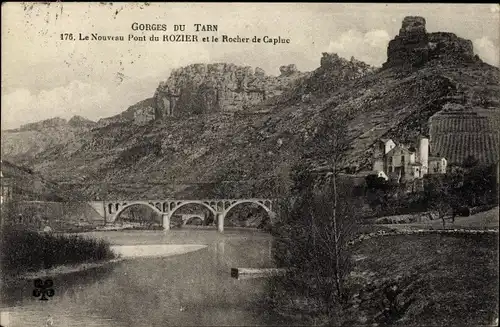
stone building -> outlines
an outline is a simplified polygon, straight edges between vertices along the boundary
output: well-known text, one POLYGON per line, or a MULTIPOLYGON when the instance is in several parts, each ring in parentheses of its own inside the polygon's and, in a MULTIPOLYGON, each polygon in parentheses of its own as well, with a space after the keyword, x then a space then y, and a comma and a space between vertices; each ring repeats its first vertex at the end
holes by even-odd
POLYGON ((398 182, 407 181, 411 181, 420 178, 427 174, 442 174, 446 173, 447 160, 443 157, 429 156, 429 139, 425 138, 420 138, 418 142, 418 149, 412 146, 407 146, 403 144, 396 144, 392 139, 380 139, 375 150, 374 159, 372 168, 373 172, 387 180, 390 179, 398 182))

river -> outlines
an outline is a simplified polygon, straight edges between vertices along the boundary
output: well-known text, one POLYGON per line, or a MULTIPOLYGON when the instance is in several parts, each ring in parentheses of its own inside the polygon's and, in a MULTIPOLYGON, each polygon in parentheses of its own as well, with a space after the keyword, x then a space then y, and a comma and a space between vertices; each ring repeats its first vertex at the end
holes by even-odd
POLYGON ((265 292, 265 278, 236 280, 230 276, 231 267, 273 267, 271 250, 272 240, 270 235, 260 231, 227 229, 223 235, 214 230, 187 229, 162 231, 117 231, 84 233, 88 236, 107 239, 114 245, 137 245, 182 244, 198 244, 207 246, 192 252, 166 257, 137 257, 93 269, 65 275, 53 276, 55 295, 47 301, 42 301, 32 296, 33 281, 25 281, 3 286, 1 300, 2 327, 51 326, 175 326, 268 325, 287 324, 279 318, 260 308, 258 304, 265 292))

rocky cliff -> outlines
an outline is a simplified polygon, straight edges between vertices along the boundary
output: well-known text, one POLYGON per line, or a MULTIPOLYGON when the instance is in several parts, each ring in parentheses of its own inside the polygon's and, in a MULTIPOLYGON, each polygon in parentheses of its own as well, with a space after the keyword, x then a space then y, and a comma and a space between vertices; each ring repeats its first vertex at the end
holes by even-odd
POLYGON ((163 119, 169 116, 181 116, 204 113, 244 111, 257 104, 267 99, 281 94, 285 91, 294 87, 294 82, 308 75, 298 71, 295 65, 281 66, 279 76, 269 76, 260 68, 245 67, 224 63, 214 64, 195 64, 182 68, 173 71, 167 81, 160 83, 154 95, 153 102, 156 119, 163 119))
POLYGON ((478 57, 474 55, 472 41, 461 38, 452 33, 439 32, 435 33, 427 33, 426 28, 426 22, 425 18, 417 16, 410 16, 404 18, 399 34, 392 40, 389 43, 387 51, 387 61, 384 63, 383 68, 394 67, 402 67, 406 68, 415 67, 419 67, 430 61, 436 60, 452 62, 472 62, 481 61, 478 57))

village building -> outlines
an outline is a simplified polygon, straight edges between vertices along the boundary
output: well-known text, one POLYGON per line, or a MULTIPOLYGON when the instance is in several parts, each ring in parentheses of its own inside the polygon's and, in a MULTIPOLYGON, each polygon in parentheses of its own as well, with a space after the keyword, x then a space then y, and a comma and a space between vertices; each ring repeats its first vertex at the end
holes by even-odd
POLYGON ((403 144, 396 144, 392 139, 380 139, 377 143, 374 155, 372 170, 378 176, 388 180, 390 179, 398 182, 409 181, 422 178, 427 174, 442 174, 446 173, 447 161, 444 157, 436 156, 429 156, 429 138, 421 137, 418 142, 418 149, 412 146, 407 146, 403 144))

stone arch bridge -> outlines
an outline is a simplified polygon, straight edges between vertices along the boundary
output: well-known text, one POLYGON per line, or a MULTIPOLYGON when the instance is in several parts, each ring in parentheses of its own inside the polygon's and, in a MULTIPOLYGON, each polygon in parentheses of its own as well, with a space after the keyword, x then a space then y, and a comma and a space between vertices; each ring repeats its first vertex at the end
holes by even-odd
POLYGON ((158 200, 109 201, 94 201, 88 202, 90 206, 104 218, 107 223, 112 223, 126 208, 139 205, 148 206, 156 212, 162 215, 162 225, 165 230, 170 229, 170 221, 174 213, 180 208, 190 204, 198 204, 205 207, 214 215, 218 228, 219 232, 223 232, 224 228, 224 220, 230 210, 239 205, 247 203, 256 204, 263 208, 268 214, 272 222, 276 215, 273 209, 273 204, 274 200, 261 198, 250 198, 248 199, 214 199, 192 200, 178 200, 174 199, 158 200))

